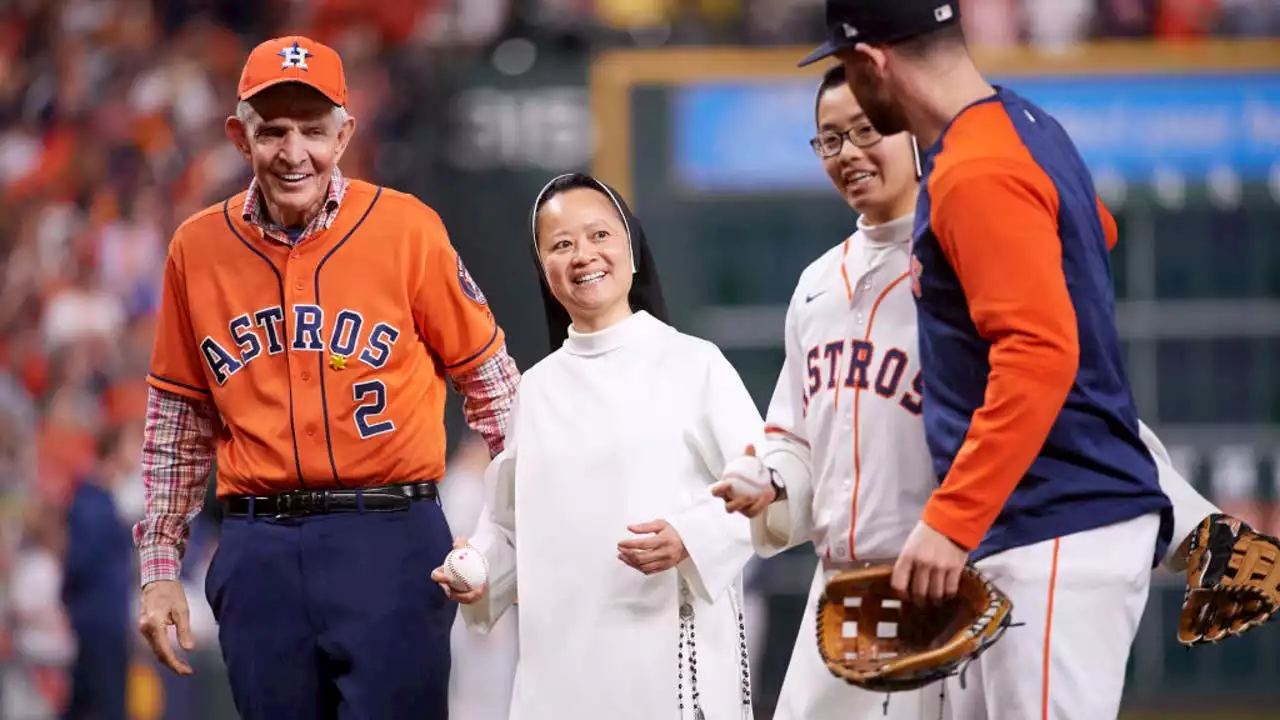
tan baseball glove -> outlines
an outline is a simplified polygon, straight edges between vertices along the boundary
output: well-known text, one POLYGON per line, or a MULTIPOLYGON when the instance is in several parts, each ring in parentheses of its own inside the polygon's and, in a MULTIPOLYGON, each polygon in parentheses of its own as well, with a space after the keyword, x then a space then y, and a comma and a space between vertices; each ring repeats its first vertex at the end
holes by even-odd
POLYGON ((1188 646, 1217 642, 1229 635, 1239 635, 1267 621, 1280 609, 1280 539, 1256 532, 1243 521, 1225 514, 1214 514, 1205 518, 1191 536, 1188 550, 1187 583, 1177 634, 1179 642, 1188 646))
POLYGON ((957 595, 938 606, 923 607, 899 599, 891 587, 892 565, 878 565, 838 573, 829 580, 817 607, 817 641, 822 660, 834 675, 856 686, 879 692, 894 692, 914 689, 958 673, 998 639, 1011 624, 1012 604, 1004 594, 974 568, 965 566, 957 595))

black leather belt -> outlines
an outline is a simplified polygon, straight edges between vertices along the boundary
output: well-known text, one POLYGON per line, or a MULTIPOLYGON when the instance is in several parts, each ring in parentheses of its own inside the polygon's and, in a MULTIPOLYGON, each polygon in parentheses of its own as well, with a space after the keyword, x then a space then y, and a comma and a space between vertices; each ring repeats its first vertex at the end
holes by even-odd
POLYGON ((225 515, 284 518, 340 512, 392 512, 408 510, 413 502, 421 500, 438 501, 438 489, 436 480, 370 487, 320 490, 295 490, 267 496, 232 496, 223 500, 225 515))

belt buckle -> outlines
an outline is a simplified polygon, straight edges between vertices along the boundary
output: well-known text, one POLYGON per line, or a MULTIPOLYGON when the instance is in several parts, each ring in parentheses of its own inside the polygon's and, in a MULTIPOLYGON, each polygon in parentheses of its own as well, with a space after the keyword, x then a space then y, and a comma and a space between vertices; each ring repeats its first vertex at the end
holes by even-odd
POLYGON ((294 491, 279 494, 276 499, 277 512, 273 518, 277 519, 306 516, 313 513, 320 504, 319 492, 311 491, 294 491))

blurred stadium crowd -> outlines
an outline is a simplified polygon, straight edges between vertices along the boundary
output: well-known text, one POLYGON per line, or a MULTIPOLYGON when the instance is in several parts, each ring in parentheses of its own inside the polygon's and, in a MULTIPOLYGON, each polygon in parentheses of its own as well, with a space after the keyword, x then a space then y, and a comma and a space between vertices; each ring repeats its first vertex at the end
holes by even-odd
MULTIPOLYGON (((334 46, 344 56, 361 130, 343 165, 347 174, 395 185, 422 164, 401 157, 413 115, 410 99, 397 95, 392 79, 461 54, 482 54, 513 33, 577 39, 593 46, 688 44, 807 44, 821 35, 821 0, 406 0, 378 3, 344 0, 18 0, 0 3, 0 717, 50 717, 69 702, 79 634, 119 632, 133 637, 135 574, 130 527, 143 511, 138 460, 154 314, 169 234, 185 216, 246 186, 248 168, 222 134, 242 61, 251 45, 271 35, 299 31, 334 46)), ((1280 34, 1280 5, 1273 0, 967 0, 969 36, 984 45, 1034 44, 1054 50, 1099 37, 1188 38, 1280 34)), ((189 572, 198 577, 208 526, 200 526, 190 552, 189 572)))

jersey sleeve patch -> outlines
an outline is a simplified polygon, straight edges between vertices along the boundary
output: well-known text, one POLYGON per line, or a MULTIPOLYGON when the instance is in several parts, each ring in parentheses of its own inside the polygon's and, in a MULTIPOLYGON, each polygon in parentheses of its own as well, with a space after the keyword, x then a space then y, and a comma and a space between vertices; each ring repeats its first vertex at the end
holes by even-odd
POLYGON ((473 279, 465 265, 460 255, 457 258, 457 275, 460 288, 465 296, 477 304, 482 306, 487 305, 487 299, 476 282, 473 279))

